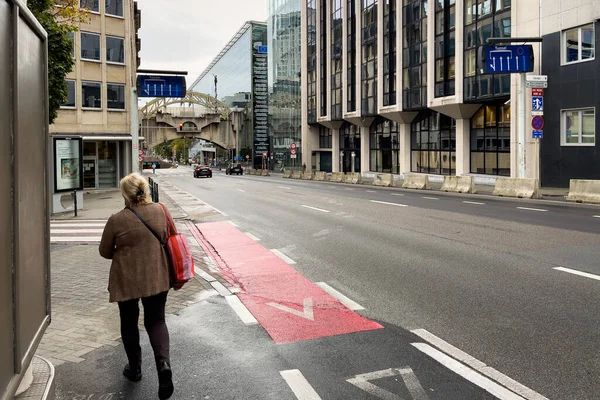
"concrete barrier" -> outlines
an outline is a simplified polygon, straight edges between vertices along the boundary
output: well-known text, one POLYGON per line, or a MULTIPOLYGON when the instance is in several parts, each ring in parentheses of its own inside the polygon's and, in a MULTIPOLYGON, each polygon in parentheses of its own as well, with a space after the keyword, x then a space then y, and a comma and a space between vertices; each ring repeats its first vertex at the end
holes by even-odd
POLYGON ((600 180, 590 180, 570 179, 570 185, 569 192, 567 197, 567 201, 572 201, 582 203, 593 203, 600 204, 600 180))
POLYGON ((355 184, 361 184, 362 182, 362 177, 361 173, 357 172, 349 172, 351 173, 346 173, 346 177, 345 181, 346 183, 355 184))
POLYGON ((473 181, 473 177, 469 176, 444 176, 444 181, 441 190, 446 192, 465 193, 475 193, 475 186, 473 181))
POLYGON ((322 171, 316 171, 313 179, 316 181, 325 181, 327 176, 326 172, 322 171))
POLYGON ((291 178, 293 173, 293 170, 289 169, 284 169, 283 178, 291 178))
POLYGON ((404 181, 402 185, 403 188, 416 189, 429 189, 429 181, 427 175, 411 174, 404 174, 404 181))
POLYGON ((343 172, 332 172, 331 178, 330 181, 333 182, 337 182, 339 183, 344 182, 345 177, 343 172))
POLYGON ((260 171, 259 175, 266 176, 270 176, 270 171, 265 169, 265 170, 260 171))
POLYGON ((302 179, 303 175, 302 171, 298 170, 297 171, 293 171, 291 178, 296 179, 302 179))
POLYGON ((307 171, 303 173, 302 178, 304 180, 312 180, 313 178, 313 171, 307 171))
POLYGON ((537 179, 527 178, 518 178, 498 177, 494 188, 493 195, 500 196, 524 198, 539 198, 539 182, 537 179))
POLYGON ((380 186, 389 187, 393 186, 393 175, 391 174, 375 174, 373 182, 374 187, 375 186, 380 186))

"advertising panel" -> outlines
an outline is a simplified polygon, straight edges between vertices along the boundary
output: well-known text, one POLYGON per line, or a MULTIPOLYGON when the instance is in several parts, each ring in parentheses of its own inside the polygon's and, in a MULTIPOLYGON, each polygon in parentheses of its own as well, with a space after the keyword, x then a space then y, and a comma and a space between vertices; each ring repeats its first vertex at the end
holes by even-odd
POLYGON ((54 144, 55 192, 79 190, 83 190, 82 157, 82 138, 54 138, 54 144))

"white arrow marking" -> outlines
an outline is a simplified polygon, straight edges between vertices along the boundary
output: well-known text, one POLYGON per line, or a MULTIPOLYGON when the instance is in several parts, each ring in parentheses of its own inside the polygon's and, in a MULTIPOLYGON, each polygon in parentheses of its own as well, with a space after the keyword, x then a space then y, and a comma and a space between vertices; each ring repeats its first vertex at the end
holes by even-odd
POLYGON ((516 57, 516 68, 518 71, 519 67, 519 57, 516 57))
POLYGON ((303 311, 299 311, 295 309, 277 303, 271 302, 266 304, 273 307, 278 309, 309 320, 314 321, 313 307, 312 298, 304 298, 304 307, 303 311))
POLYGON ((491 62, 490 67, 494 72, 496 69, 495 64, 495 60, 497 59, 493 58, 492 59, 492 64, 491 62))
POLYGON ((502 72, 503 70, 503 57, 500 57, 500 68, 502 72))

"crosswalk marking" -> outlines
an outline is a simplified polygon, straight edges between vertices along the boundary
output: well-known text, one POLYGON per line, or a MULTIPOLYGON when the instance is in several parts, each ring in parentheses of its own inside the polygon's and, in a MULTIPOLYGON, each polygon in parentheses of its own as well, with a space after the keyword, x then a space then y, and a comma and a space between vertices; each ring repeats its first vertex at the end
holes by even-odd
POLYGON ((50 243, 53 244, 80 243, 98 244, 101 240, 102 233, 106 224, 106 220, 52 220, 50 224, 50 243))

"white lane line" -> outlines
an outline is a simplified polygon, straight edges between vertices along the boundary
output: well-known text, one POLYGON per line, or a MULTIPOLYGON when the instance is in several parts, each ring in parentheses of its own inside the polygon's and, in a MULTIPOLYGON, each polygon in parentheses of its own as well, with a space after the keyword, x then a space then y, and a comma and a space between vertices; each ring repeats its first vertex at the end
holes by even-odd
POLYGON ((346 188, 346 190, 347 190, 351 191, 355 189, 351 188, 346 188))
POLYGON ((230 220, 226 221, 231 225, 235 227, 239 227, 239 225, 238 225, 234 222, 230 220))
POLYGON ((374 190, 366 190, 367 193, 376 193, 376 191, 374 190))
POLYGON ((396 193, 391 193, 391 195, 398 196, 404 196, 404 194, 396 193))
POLYGON ((278 186, 278 188, 289 190, 291 190, 291 188, 290 187, 282 186, 278 186))
POLYGON ((379 201, 374 200, 370 200, 370 202, 381 204, 396 206, 403 207, 408 207, 407 205, 395 203, 379 201))
POLYGON ((50 231, 51 234, 66 234, 70 233, 75 234, 100 234, 100 236, 103 232, 103 229, 55 229, 51 228, 50 231))
POLYGON ((60 242, 98 242, 102 241, 100 236, 96 237, 92 237, 72 236, 66 236, 64 237, 51 237, 50 242, 55 242, 53 243, 60 242))
POLYGON ((516 207, 517 209, 533 211, 543 212, 547 212, 549 210, 543 209, 534 208, 522 207, 516 207))
POLYGON ((524 398, 514 393, 484 376, 427 344, 423 343, 412 343, 410 344, 422 352, 428 355, 441 364, 467 380, 487 391, 499 399, 504 400, 523 400, 524 398))
POLYGON ((564 272, 584 277, 597 280, 600 280, 600 276, 598 275, 593 274, 580 271, 562 267, 557 267, 553 268, 553 269, 564 272))
POLYGON ((253 325, 258 324, 258 322, 249 311, 243 304, 236 295, 226 295, 225 298, 229 305, 234 311, 242 321, 245 325, 253 325))
POLYGON ((487 365, 433 334, 424 329, 415 329, 410 332, 420 337, 433 345, 452 357, 456 359, 491 379, 501 384, 505 387, 529 400, 548 400, 547 398, 487 365))
POLYGON ((84 222, 78 223, 57 223, 53 220, 51 223, 51 228, 65 228, 69 227, 90 228, 102 228, 107 224, 105 223, 88 223, 84 222))
POLYGON ((466 204, 481 205, 485 205, 485 203, 481 202, 468 201, 464 201, 462 202, 466 204))
POLYGON ((364 310, 364 307, 353 301, 335 289, 324 282, 316 282, 315 284, 323 289, 323 290, 336 299, 350 310, 364 310))
POLYGON ((249 232, 245 232, 245 234, 253 240, 256 241, 260 241, 260 239, 251 233, 249 232))
POLYGON ((435 200, 439 200, 439 198, 434 197, 430 197, 424 196, 421 198, 426 199, 435 200))
POLYGON ((280 371, 281 375, 288 385, 292 390, 298 400, 321 400, 321 398, 302 374, 298 369, 292 370, 280 371))
POLYGON ((592 217, 596 218, 600 218, 600 215, 595 215, 592 217))
POLYGON ((244 192, 245 194, 246 191, 242 189, 236 189, 237 191, 244 192))
POLYGON ((281 259, 285 262, 291 265, 296 264, 296 262, 284 254, 280 251, 276 249, 271 249, 270 251, 272 252, 281 259))
POLYGON ((302 207, 318 211, 326 213, 329 213, 330 211, 314 207, 306 205, 302 205, 302 207))
POLYGON ((221 283, 217 281, 212 281, 214 282, 210 282, 211 286, 222 296, 225 297, 231 295, 231 292, 221 283))

